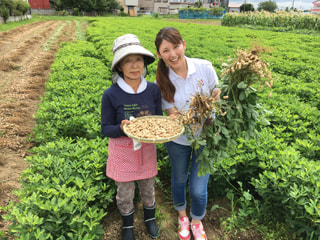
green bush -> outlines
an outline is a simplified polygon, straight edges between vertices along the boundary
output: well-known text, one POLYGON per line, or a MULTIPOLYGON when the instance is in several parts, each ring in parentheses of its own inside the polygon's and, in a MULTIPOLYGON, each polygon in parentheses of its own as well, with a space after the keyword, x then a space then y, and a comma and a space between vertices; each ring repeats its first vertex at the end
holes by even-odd
POLYGON ((5 6, 1 6, 0 9, 0 15, 3 19, 4 23, 6 23, 9 18, 10 14, 10 10, 6 7, 5 6))
POLYGON ((103 92, 109 85, 109 71, 97 57, 97 52, 91 43, 83 41, 78 41, 71 43, 65 43, 56 55, 56 61, 51 67, 52 72, 46 87, 46 94, 40 106, 36 116, 37 124, 34 131, 34 138, 40 145, 32 149, 33 155, 27 159, 28 167, 22 174, 22 187, 17 194, 20 202, 15 206, 11 205, 5 209, 10 213, 2 217, 7 220, 12 220, 14 224, 10 228, 10 234, 18 239, 36 240, 41 239, 59 240, 66 239, 100 239, 103 232, 101 223, 103 218, 107 213, 106 209, 113 200, 116 188, 114 181, 107 177, 105 172, 108 155, 108 138, 99 138, 101 134, 99 106, 103 92))
POLYGON ((130 15, 128 13, 121 12, 117 15, 119 16, 124 17, 126 17, 130 15))
POLYGON ((65 10, 61 10, 63 11, 55 11, 55 15, 62 16, 67 16, 70 14, 65 10))
POLYGON ((109 69, 97 58, 97 52, 91 43, 83 41, 78 41, 74 43, 66 44, 60 50, 56 56, 56 60, 51 67, 51 73, 49 81, 46 86, 45 101, 40 105, 35 117, 37 124, 34 130, 34 140, 39 143, 42 143, 55 140, 56 138, 65 137, 77 138, 78 137, 90 138, 101 137, 100 122, 100 111, 99 106, 103 92, 111 83, 109 69))
POLYGON ((16 16, 22 16, 23 15, 22 12, 18 11, 20 10, 14 9, 13 10, 13 15, 16 16))
POLYGON ((159 13, 157 12, 153 12, 152 14, 153 18, 159 18, 159 13))
POLYGON ((14 8, 14 1, 12 0, 1 0, 0 6, 3 7, 1 6, 5 6, 8 10, 9 8, 9 16, 13 15, 12 14, 12 12, 14 8))
POLYGON ((20 12, 22 16, 23 15, 26 14, 29 9, 30 11, 30 5, 26 2, 22 0, 17 0, 19 1, 15 1, 15 7, 16 11, 20 12))
POLYGON ((97 138, 93 140, 77 139, 77 141, 65 138, 67 139, 57 139, 56 141, 33 149, 34 156, 27 158, 28 167, 22 174, 22 187, 18 194, 19 198, 19 203, 11 210, 9 215, 1 216, 7 220, 14 220, 10 230, 19 239, 26 239, 30 240, 45 239, 55 240, 60 239, 100 239, 103 232, 101 222, 103 218, 107 213, 106 208, 113 199, 115 188, 114 182, 106 177, 105 172, 105 165, 108 152, 106 151, 107 139, 103 139, 97 138))
MULTIPOLYGON (((8 9, 9 11, 9 16, 12 15, 17 16, 21 16, 25 14, 30 9, 30 5, 26 2, 22 0, 18 0, 14 1, 10 0, 2 0, 0 5, 0 9, 4 8, 3 7, 8 9)), ((5 14, 7 14, 6 12, 5 14)))

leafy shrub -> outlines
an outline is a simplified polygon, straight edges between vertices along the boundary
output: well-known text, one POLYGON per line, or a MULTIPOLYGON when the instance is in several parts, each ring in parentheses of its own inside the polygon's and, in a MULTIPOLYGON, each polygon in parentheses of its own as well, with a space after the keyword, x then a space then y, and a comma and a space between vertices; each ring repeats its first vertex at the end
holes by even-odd
POLYGON ((125 17, 129 16, 129 14, 124 12, 121 12, 117 15, 121 17, 125 17))
POLYGON ((277 219, 281 219, 289 223, 291 228, 297 233, 306 236, 306 239, 313 239, 319 237, 320 233, 320 197, 319 192, 320 184, 320 163, 304 159, 295 149, 288 147, 285 144, 275 145, 275 150, 266 155, 269 159, 267 162, 263 161, 260 165, 263 171, 256 178, 252 179, 252 183, 260 197, 260 213, 262 213, 262 219, 266 217, 271 220, 276 216, 277 219))
POLYGON ((52 70, 49 81, 46 86, 45 101, 40 105, 35 117, 37 124, 34 130, 34 140, 39 143, 43 143, 49 141, 53 141, 57 138, 64 137, 69 137, 74 138, 78 137, 91 138, 101 137, 100 116, 100 107, 101 97, 104 91, 110 84, 110 76, 109 71, 101 61, 95 57, 97 53, 92 44, 84 41, 78 41, 73 44, 65 44, 58 54, 55 62, 51 67, 52 70))
MULTIPOLYGON (((30 9, 30 5, 25 1, 21 0, 11 1, 13 0, 3 0, 1 1, 0 2, 0 9, 4 8, 3 7, 8 9, 9 11, 9 17, 10 15, 19 16, 23 15, 30 9)), ((8 19, 7 17, 6 21, 8 19)), ((1 13, 1 9, 0 11, 1 13)), ((6 12, 5 14, 7 14, 6 12)))
POLYGON ((17 11, 22 15, 26 14, 29 9, 30 11, 30 6, 27 2, 22 0, 17 0, 19 1, 15 1, 15 7, 16 11, 17 11))
POLYGON ((18 192, 19 199, 19 203, 11 210, 10 215, 4 216, 7 220, 15 219, 13 224, 9 229, 20 239, 50 239, 54 240, 59 239, 100 239, 103 232, 102 227, 100 223, 103 217, 107 214, 105 210, 109 203, 113 201, 113 195, 115 191, 115 187, 114 182, 106 178, 105 173, 105 164, 107 157, 107 139, 97 138, 93 140, 77 139, 77 141, 70 139, 60 139, 56 141, 33 149, 34 156, 26 158, 29 165, 27 169, 22 173, 22 189, 18 192))
POLYGON ((283 11, 275 13, 266 12, 265 10, 260 12, 254 12, 238 13, 234 12, 225 14, 224 15, 221 22, 221 25, 226 26, 245 25, 244 24, 254 25, 258 25, 270 27, 279 27, 283 28, 296 29, 301 29, 320 30, 319 21, 320 17, 312 14, 305 14, 301 12, 299 13, 294 13, 290 12, 290 13, 283 11))
POLYGON ((159 13, 157 12, 153 12, 152 14, 153 18, 159 18, 159 13))
POLYGON ((9 9, 4 6, 1 6, 0 9, 0 15, 3 19, 4 23, 6 23, 9 18, 10 14, 10 13, 9 9))
POLYGON ((62 16, 67 16, 70 14, 65 10, 61 10, 63 11, 55 11, 55 15, 62 16))
POLYGON ((8 10, 9 8, 9 16, 13 15, 12 14, 12 12, 14 8, 14 1, 12 0, 1 0, 0 4, 1 8, 3 6, 7 8, 8 10))

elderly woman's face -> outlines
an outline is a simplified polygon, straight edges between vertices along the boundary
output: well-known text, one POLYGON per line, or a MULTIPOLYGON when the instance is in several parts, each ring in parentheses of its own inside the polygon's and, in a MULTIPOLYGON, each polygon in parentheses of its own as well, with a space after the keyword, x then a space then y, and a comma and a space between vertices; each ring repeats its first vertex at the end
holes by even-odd
POLYGON ((144 59, 142 55, 137 54, 127 55, 124 59, 122 59, 119 65, 119 69, 123 74, 124 80, 140 80, 142 73, 143 75, 144 63, 144 59))

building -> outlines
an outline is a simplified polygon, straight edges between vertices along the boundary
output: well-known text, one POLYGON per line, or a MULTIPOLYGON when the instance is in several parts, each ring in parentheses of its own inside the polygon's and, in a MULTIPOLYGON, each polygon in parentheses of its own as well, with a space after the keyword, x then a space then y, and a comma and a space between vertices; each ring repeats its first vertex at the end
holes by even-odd
POLYGON ((228 10, 230 12, 240 12, 240 6, 242 5, 235 3, 229 3, 228 10))
POLYGON ((318 14, 319 16, 320 12, 320 0, 316 0, 318 1, 314 1, 313 4, 313 8, 311 9, 311 13, 314 14, 318 14))
POLYGON ((154 2, 157 0, 138 0, 138 13, 145 14, 152 14, 154 10, 154 2))
POLYGON ((53 7, 51 6, 54 4, 53 0, 27 0, 27 1, 29 4, 31 9, 31 13, 33 14, 48 15, 52 15, 55 11, 53 7))
POLYGON ((138 11, 139 1, 140 0, 118 0, 118 2, 122 5, 124 9, 124 13, 128 13, 131 16, 136 16, 138 11))
POLYGON ((31 9, 50 9, 50 5, 49 0, 28 0, 29 6, 30 4, 31 9))
MULTIPOLYGON (((117 0, 123 8, 123 12, 127 13, 131 16, 136 16, 139 14, 151 14, 156 11, 159 14, 178 14, 180 8, 193 7, 197 1, 202 1, 202 6, 206 8, 210 8, 214 6, 223 7, 228 6, 229 0, 117 0)), ((49 15, 55 13, 54 7, 55 3, 54 0, 26 0, 31 7, 31 13, 36 14, 45 15, 49 15)))
MULTIPOLYGON (((139 0, 138 11, 138 13, 144 13, 148 14, 149 13, 156 12, 162 15, 163 14, 176 14, 178 13, 180 8, 193 7, 198 0, 139 0)), ((199 0, 202 2, 202 6, 208 8, 215 6, 221 7, 222 6, 228 6, 227 1, 229 0, 199 0)))

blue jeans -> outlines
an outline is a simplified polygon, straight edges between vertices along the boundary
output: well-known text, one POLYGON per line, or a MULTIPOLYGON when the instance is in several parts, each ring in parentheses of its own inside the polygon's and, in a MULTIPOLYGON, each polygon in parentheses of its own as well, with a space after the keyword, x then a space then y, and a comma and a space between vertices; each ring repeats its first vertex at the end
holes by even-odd
POLYGON ((171 166, 171 188, 173 200, 174 205, 176 210, 181 211, 185 210, 187 205, 186 196, 186 187, 189 176, 189 190, 191 201, 191 207, 190 212, 192 219, 197 220, 202 220, 205 215, 207 203, 207 187, 210 174, 206 174, 205 176, 198 176, 198 169, 200 161, 196 162, 198 155, 190 146, 181 145, 173 142, 166 142, 165 145, 168 153, 171 166), (190 176, 189 173, 189 166, 190 168, 190 176))

